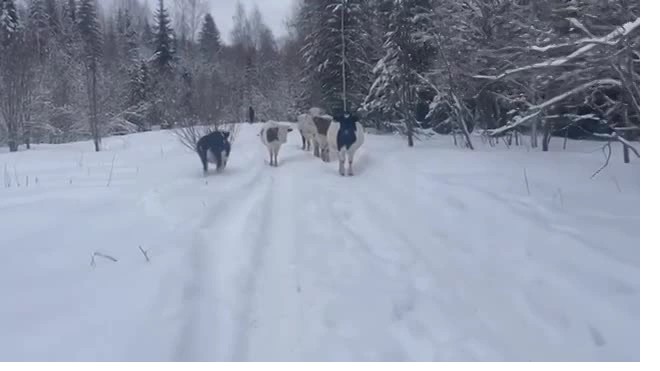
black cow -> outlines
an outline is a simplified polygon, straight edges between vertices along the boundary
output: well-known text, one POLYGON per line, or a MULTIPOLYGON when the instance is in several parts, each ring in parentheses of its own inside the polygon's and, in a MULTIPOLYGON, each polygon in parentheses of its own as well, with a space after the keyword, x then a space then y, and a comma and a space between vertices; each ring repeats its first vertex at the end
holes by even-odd
POLYGON ((218 172, 225 168, 231 151, 230 133, 226 131, 215 131, 199 139, 197 143, 196 149, 202 163, 205 175, 208 171, 208 163, 215 163, 218 172))

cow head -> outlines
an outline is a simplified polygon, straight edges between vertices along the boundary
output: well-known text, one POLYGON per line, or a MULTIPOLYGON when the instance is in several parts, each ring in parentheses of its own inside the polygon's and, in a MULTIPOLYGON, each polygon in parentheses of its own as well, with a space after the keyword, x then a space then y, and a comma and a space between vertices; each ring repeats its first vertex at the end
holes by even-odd
POLYGON ((338 122, 339 122, 342 127, 352 128, 356 128, 356 124, 359 120, 359 117, 357 115, 347 112, 343 112, 345 113, 333 115, 333 119, 338 122))

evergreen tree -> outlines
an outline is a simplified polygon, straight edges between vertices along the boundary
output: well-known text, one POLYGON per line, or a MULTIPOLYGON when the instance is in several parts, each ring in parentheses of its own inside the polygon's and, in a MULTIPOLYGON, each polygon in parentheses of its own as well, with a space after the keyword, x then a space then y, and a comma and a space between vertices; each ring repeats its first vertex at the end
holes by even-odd
POLYGON ((135 27, 135 23, 129 13, 127 8, 125 9, 123 18, 125 23, 123 30, 123 44, 124 50, 122 51, 125 57, 130 61, 134 61, 138 59, 139 55, 139 44, 138 35, 137 31, 135 27))
POLYGON ((206 14, 203 23, 199 39, 200 50, 204 58, 208 61, 218 60, 217 59, 221 50, 220 34, 218 30, 215 22, 211 14, 206 14))
POLYGON ((83 58, 85 62, 87 82, 87 89, 90 106, 90 126, 96 152, 100 152, 101 136, 98 119, 98 91, 99 61, 102 55, 102 36, 99 27, 96 9, 96 2, 93 0, 81 0, 80 6, 77 11, 78 27, 83 46, 83 58))
POLYGON ((15 0, 0 0, 0 40, 5 47, 14 39, 19 29, 19 20, 16 8, 15 0))
POLYGON ((24 61, 30 52, 23 42, 22 26, 19 20, 14 0, 0 0, 0 117, 6 126, 8 137, 7 141, 11 152, 18 151, 23 109, 25 107, 27 80, 29 73, 28 64, 24 61))
POLYGON ((66 15, 71 21, 73 24, 77 24, 77 12, 76 1, 74 0, 68 0, 65 11, 66 15))
POLYGON ((433 24, 433 14, 429 0, 396 0, 388 2, 393 6, 388 7, 386 1, 383 7, 388 12, 387 33, 383 47, 386 51, 386 55, 378 62, 375 68, 376 78, 365 101, 365 107, 367 111, 374 111, 382 113, 389 119, 400 120, 404 122, 409 146, 413 146, 414 129, 418 126, 416 113, 424 103, 428 104, 429 98, 424 96, 427 90, 427 85, 422 78, 432 67, 437 55, 436 44, 432 34, 433 24))
POLYGON ((320 104, 331 111, 343 111, 346 100, 348 110, 356 110, 367 94, 371 78, 370 47, 372 40, 368 32, 370 25, 371 2, 367 0, 324 0, 320 1, 304 1, 302 17, 307 19, 304 27, 305 43, 303 50, 306 67, 304 79, 310 90, 320 90, 320 102, 308 102, 314 105, 320 104), (321 86, 314 86, 319 82, 321 86))
POLYGON ((143 27, 141 35, 141 42, 144 46, 145 45, 149 47, 150 54, 152 52, 152 48, 154 41, 154 36, 152 27, 148 19, 144 18, 142 22, 143 27))
POLYGON ((30 37, 30 41, 32 42, 37 53, 42 62, 45 57, 46 51, 46 45, 49 35, 49 23, 45 5, 43 0, 30 0, 29 4, 28 23, 28 32, 30 37))
POLYGON ((55 32, 59 32, 60 28, 60 16, 58 8, 57 0, 45 0, 44 4, 50 28, 55 32))
POLYGON ((154 31, 154 40, 155 48, 154 59, 160 70, 166 70, 171 69, 174 58, 173 42, 174 44, 173 30, 171 26, 171 20, 168 12, 164 5, 164 0, 159 0, 159 5, 157 10, 154 15, 156 23, 154 31))

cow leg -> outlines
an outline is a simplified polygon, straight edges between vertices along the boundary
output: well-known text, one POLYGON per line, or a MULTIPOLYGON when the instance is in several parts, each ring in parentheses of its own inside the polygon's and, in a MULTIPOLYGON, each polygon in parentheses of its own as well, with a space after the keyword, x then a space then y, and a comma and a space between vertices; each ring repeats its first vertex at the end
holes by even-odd
POLYGON ((214 150, 214 155, 216 158, 216 172, 220 172, 222 167, 223 159, 224 156, 223 155, 221 151, 218 153, 217 154, 214 150))
POLYGON ((305 136, 302 132, 302 130, 300 133, 302 141, 302 148, 304 152, 306 149, 306 140, 305 136))
POLYGON ((354 176, 353 165, 354 160, 355 152, 354 150, 349 150, 348 153, 348 159, 349 163, 348 174, 350 176, 354 176))
POLYGON ((207 152, 203 150, 198 150, 198 154, 202 163, 203 167, 203 171, 205 175, 208 171, 208 165, 207 152))
POLYGON ((319 143, 317 139, 314 139, 313 143, 314 145, 314 156, 317 157, 321 157, 320 152, 320 148, 319 143))
POLYGON ((339 173, 341 176, 345 176, 345 168, 346 152, 342 150, 338 151, 339 173))
POLYGON ((268 151, 269 149, 269 165, 272 166, 273 166, 273 151, 271 147, 269 145, 268 151))

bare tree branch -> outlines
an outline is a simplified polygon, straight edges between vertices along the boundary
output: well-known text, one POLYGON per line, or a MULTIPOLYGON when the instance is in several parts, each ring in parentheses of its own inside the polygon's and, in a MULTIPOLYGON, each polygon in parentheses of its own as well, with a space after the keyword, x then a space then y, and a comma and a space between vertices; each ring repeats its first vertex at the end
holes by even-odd
POLYGON ((534 118, 540 115, 543 110, 557 103, 594 86, 601 85, 610 85, 621 86, 621 82, 619 80, 609 79, 599 79, 584 84, 559 95, 548 100, 539 105, 531 106, 530 109, 536 111, 524 117, 517 120, 511 124, 489 131, 489 135, 497 135, 522 125, 534 118))
MULTIPOLYGON (((587 44, 567 56, 563 57, 554 58, 546 61, 508 70, 498 75, 493 76, 483 75, 476 75, 472 77, 476 79, 481 79, 494 81, 503 79, 511 75, 536 69, 561 66, 593 49, 595 46, 603 44, 614 45, 619 41, 613 41, 615 38, 624 37, 640 27, 640 20, 638 17, 635 21, 626 23, 622 26, 617 28, 609 34, 601 38, 589 39, 583 39, 574 44, 587 44)), ((550 45, 546 47, 536 47, 533 49, 541 52, 558 47, 550 45)), ((563 47, 568 45, 560 45, 563 47)))

